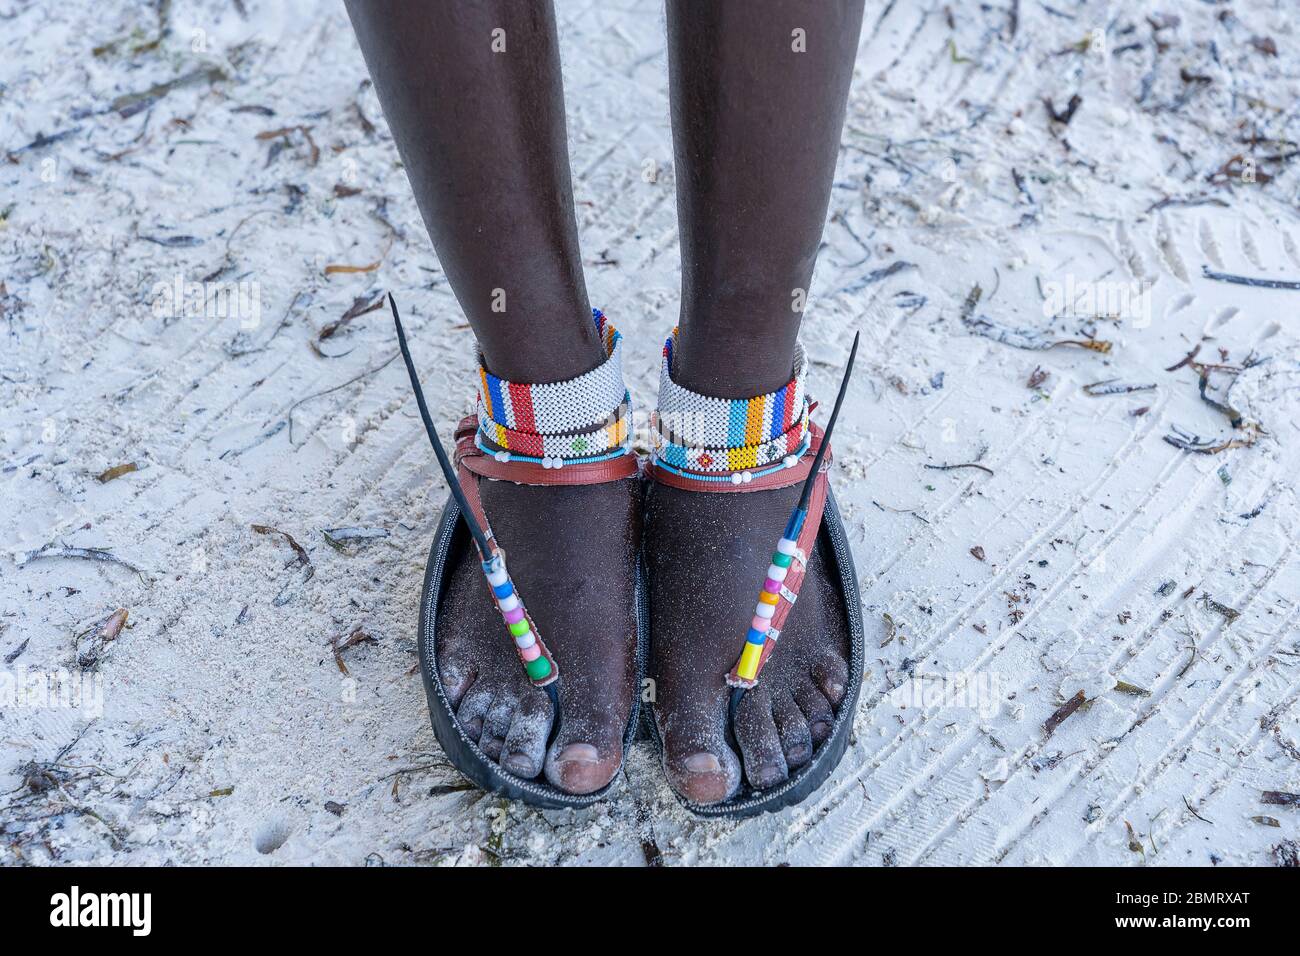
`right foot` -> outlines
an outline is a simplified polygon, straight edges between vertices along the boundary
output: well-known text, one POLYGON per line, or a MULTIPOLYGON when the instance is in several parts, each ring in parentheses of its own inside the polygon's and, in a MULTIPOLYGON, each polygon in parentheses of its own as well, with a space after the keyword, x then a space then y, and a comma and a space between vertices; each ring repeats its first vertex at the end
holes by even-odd
POLYGON ((579 486, 536 486, 482 479, 478 486, 484 511, 507 558, 511 576, 560 672, 560 732, 548 748, 554 710, 547 694, 529 681, 489 591, 472 546, 449 572, 436 638, 436 651, 444 690, 465 733, 492 759, 512 775, 529 780, 543 774, 552 785, 570 794, 588 794, 608 785, 621 765, 624 737, 636 689, 635 568, 640 529, 640 492, 636 478, 579 486))

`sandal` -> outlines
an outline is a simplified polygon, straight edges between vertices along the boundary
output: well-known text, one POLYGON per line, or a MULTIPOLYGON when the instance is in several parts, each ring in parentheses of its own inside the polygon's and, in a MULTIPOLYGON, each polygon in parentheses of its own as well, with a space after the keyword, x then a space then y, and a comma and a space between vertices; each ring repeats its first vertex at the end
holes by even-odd
MULTIPOLYGON (((479 480, 502 480, 533 485, 585 485, 636 477, 639 463, 631 445, 631 402, 622 381, 620 335, 597 309, 592 313, 608 359, 591 372, 566 382, 543 385, 507 383, 487 372, 480 362, 478 414, 468 416, 457 426, 454 467, 436 434, 409 352, 394 300, 388 295, 400 346, 424 425, 451 493, 440 520, 426 568, 419 624, 419 659, 434 733, 453 766, 483 790, 542 808, 579 808, 601 800, 613 783, 589 794, 569 794, 541 779, 525 779, 514 775, 484 753, 459 724, 440 678, 436 639, 439 609, 451 568, 464 558, 472 543, 495 602, 529 680, 548 695, 554 712, 548 747, 560 731, 562 716, 558 691, 562 664, 552 656, 508 573, 504 551, 497 545, 478 493, 479 480), (618 406, 611 416, 594 410, 611 408, 611 399, 618 406)), ((648 617, 641 564, 638 559, 635 590, 637 687, 643 677, 648 645, 648 617)), ((623 742, 624 757, 639 727, 639 694, 634 694, 623 742)))
MULTIPOLYGON (((804 395, 802 348, 797 351, 794 380, 777 392, 747 400, 724 400, 699 395, 677 385, 670 377, 676 332, 664 345, 659 407, 650 420, 654 449, 643 471, 650 481, 675 488, 706 493, 740 493, 783 488, 803 483, 803 491, 776 546, 738 659, 725 679, 730 688, 728 733, 737 752, 735 725, 737 709, 746 692, 756 686, 802 586, 810 556, 817 547, 833 582, 837 583, 848 627, 848 681, 829 734, 809 761, 777 786, 758 790, 742 779, 740 792, 725 801, 703 805, 677 794, 680 804, 699 817, 743 818, 796 805, 821 786, 845 754, 862 683, 864 634, 857 580, 847 535, 829 483, 830 437, 843 400, 857 350, 857 335, 825 432, 809 419, 815 406, 804 395)), ((651 736, 663 747, 652 703, 646 703, 651 736)))

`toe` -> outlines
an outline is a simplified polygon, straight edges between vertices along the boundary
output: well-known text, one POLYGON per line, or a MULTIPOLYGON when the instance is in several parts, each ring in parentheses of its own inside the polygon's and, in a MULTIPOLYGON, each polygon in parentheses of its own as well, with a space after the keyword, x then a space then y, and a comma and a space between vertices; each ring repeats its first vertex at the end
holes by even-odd
POLYGON ((692 803, 706 805, 721 802, 732 796, 739 788, 741 776, 741 760, 727 743, 724 727, 725 703, 718 700, 712 708, 685 708, 671 713, 671 717, 661 721, 660 732, 664 742, 664 767, 670 784, 678 794, 692 803))
POLYGON ((546 778, 557 788, 574 795, 592 794, 610 784, 622 765, 624 736, 627 728, 631 685, 618 679, 594 680, 591 675, 576 675, 573 680, 564 682, 559 694, 561 719, 559 728, 548 750, 545 765, 546 778))
POLYGON ((609 734, 593 732, 594 728, 573 728, 562 723, 561 730, 548 752, 545 767, 547 777, 554 786, 570 794, 581 795, 593 793, 610 783, 622 763, 622 738, 612 738, 609 734))
POLYGON ((495 688, 489 686, 488 681, 475 681, 465 693, 457 711, 457 721, 470 739, 476 742, 480 739, 484 720, 495 696, 495 688))
POLYGON ((518 702, 514 694, 506 690, 498 692, 487 712, 483 722, 482 732, 478 743, 481 750, 491 759, 498 760, 502 752, 505 737, 510 729, 518 702))
POLYGON ((572 742, 553 747, 547 757, 545 770, 547 777, 554 786, 570 794, 583 795, 595 792, 609 783, 621 762, 621 754, 613 756, 592 744, 584 742, 572 742))
POLYGON ((811 737, 814 746, 823 742, 829 737, 834 717, 833 709, 826 697, 810 680, 804 680, 797 685, 794 692, 794 699, 807 719, 811 737))
POLYGON ((438 665, 438 674, 445 694, 453 710, 459 707, 466 693, 478 675, 478 668, 472 660, 463 659, 449 653, 438 665))
POLYGON ((787 779, 787 765, 773 716, 771 701, 766 691, 760 687, 746 693, 737 709, 734 730, 742 755, 745 774, 751 785, 758 789, 769 788, 787 779))
POLYGON ((808 762, 814 752, 810 728, 806 717, 789 693, 779 693, 773 701, 773 715, 783 754, 789 771, 794 771, 808 762))
POLYGON ((811 671, 814 683, 832 706, 837 708, 843 698, 848 681, 848 665, 837 652, 828 650, 814 664, 811 671))
POLYGON ((543 693, 527 694, 515 711, 513 720, 505 738, 502 750, 501 764, 508 772, 525 779, 532 779, 541 772, 548 737, 552 722, 552 708, 549 700, 543 693))

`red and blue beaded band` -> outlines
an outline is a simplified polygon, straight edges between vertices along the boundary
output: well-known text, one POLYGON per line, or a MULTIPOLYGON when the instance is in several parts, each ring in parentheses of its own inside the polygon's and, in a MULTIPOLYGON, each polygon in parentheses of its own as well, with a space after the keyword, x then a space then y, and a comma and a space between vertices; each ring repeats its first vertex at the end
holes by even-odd
POLYGON ((622 336, 600 310, 593 309, 593 319, 607 357, 606 361, 588 373, 563 382, 542 384, 511 383, 488 372, 480 354, 477 447, 501 462, 519 461, 540 464, 546 468, 560 468, 567 464, 590 464, 630 453, 632 403, 621 374, 622 336))

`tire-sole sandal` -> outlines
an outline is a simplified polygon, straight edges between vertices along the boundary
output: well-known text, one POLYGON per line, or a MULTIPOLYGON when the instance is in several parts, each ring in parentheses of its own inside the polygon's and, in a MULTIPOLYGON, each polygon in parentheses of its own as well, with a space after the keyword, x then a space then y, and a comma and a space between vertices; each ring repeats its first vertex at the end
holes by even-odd
MULTIPOLYGON (((598 311, 593 314, 609 358, 594 372, 557 385, 527 386, 503 382, 480 368, 479 412, 461 421, 456 433, 455 462, 448 460, 427 408, 392 295, 388 296, 400 347, 425 428, 451 492, 441 516, 426 567, 419 620, 418 653, 433 732, 453 766, 483 790, 537 807, 554 809, 587 807, 605 797, 614 782, 588 794, 568 794, 541 778, 526 779, 510 773, 488 755, 465 733, 443 688, 437 652, 438 621, 450 569, 463 560, 477 560, 529 681, 546 692, 554 712, 547 747, 557 738, 563 719, 559 696, 560 666, 544 643, 506 568, 504 551, 497 545, 478 495, 479 480, 500 480, 539 485, 578 485, 636 478, 639 464, 630 444, 630 405, 625 388, 617 411, 599 428, 583 432, 575 430, 592 423, 569 417, 563 434, 543 434, 540 429, 556 408, 577 394, 596 400, 622 386, 617 333, 598 311)), ((648 645, 648 616, 641 560, 637 561, 633 600, 636 625, 636 688, 643 679, 648 645)), ((623 745, 624 759, 640 723, 639 693, 634 693, 623 745)))
MULTIPOLYGON (((740 792, 725 801, 699 805, 674 792, 681 804, 692 813, 707 818, 744 818, 793 806, 819 789, 842 759, 848 743, 861 690, 865 655, 865 637, 856 572, 844 525, 829 484, 830 436, 842 405, 859 343, 856 334, 845 371, 825 432, 808 418, 813 407, 803 394, 802 351, 796 361, 796 376, 783 390, 755 399, 726 401, 695 396, 670 381, 674 337, 665 344, 659 409, 654 418, 655 452, 644 473, 652 482, 703 493, 743 493, 790 487, 803 482, 803 490, 773 554, 739 658, 725 679, 730 689, 727 730, 729 744, 739 753, 734 727, 737 710, 745 694, 758 684, 763 667, 777 646, 782 627, 798 597, 813 550, 818 548, 823 567, 837 584, 849 633, 848 680, 827 737, 808 762, 775 787, 754 789, 742 773, 740 792), (718 445, 718 437, 729 430, 731 443, 718 445), (690 437, 713 445, 688 444, 690 437), (724 402, 710 410, 705 403, 724 402)), ((646 703, 649 731, 662 750, 663 744, 651 703, 646 703)))

